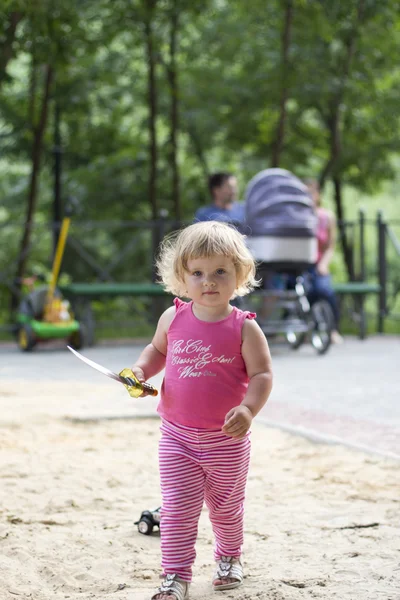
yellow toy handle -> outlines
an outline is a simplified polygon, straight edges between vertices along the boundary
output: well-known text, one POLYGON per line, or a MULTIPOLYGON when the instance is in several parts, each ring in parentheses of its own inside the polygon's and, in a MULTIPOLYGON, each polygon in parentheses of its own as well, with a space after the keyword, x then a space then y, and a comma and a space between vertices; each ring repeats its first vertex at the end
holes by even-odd
POLYGON ((46 301, 44 315, 45 320, 50 313, 56 285, 60 269, 62 258, 64 251, 67 236, 71 220, 70 217, 65 217, 62 222, 59 238, 53 263, 51 280, 48 291, 46 301))
POLYGON ((128 382, 124 385, 128 391, 131 397, 138 398, 145 392, 152 396, 158 396, 158 391, 153 386, 145 382, 140 382, 129 368, 125 368, 118 374, 128 382))

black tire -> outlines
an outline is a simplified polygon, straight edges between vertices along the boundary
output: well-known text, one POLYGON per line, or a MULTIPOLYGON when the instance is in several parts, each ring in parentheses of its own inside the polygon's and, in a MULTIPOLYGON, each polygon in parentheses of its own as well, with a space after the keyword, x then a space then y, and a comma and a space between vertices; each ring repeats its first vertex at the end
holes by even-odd
POLYGON ((20 349, 24 352, 28 352, 32 350, 36 344, 37 340, 32 327, 28 324, 24 324, 19 327, 18 334, 18 344, 20 349))
POLYGON ((314 303, 311 307, 312 328, 311 331, 311 343, 318 354, 322 355, 326 353, 331 344, 331 334, 334 327, 334 316, 331 307, 328 302, 324 300, 321 300, 314 303))
POLYGON ((144 535, 149 535, 152 533, 153 529, 153 522, 147 517, 142 517, 138 523, 138 532, 144 535))
POLYGON ((289 331, 291 332, 286 332, 286 339, 289 346, 292 350, 296 350, 300 348, 304 343, 306 340, 306 335, 308 335, 304 332, 299 332, 297 333, 293 331, 289 331))
POLYGON ((71 334, 68 339, 68 345, 72 347, 73 349, 78 350, 82 349, 86 344, 87 337, 86 334, 86 329, 84 325, 80 323, 79 329, 71 334))
MULTIPOLYGON (((300 348, 304 344, 307 339, 307 331, 297 331, 288 329, 285 335, 287 342, 289 346, 292 350, 296 350, 300 348)), ((296 307, 295 312, 293 316, 303 322, 307 321, 308 314, 303 311, 301 303, 299 301, 296 307)), ((291 316, 291 312, 286 315, 287 321, 291 316)))

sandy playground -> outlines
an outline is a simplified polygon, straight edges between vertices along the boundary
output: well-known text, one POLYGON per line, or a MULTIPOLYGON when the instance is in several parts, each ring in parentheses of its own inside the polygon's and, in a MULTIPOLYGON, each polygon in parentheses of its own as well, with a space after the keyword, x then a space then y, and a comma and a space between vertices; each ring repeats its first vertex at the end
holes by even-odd
MULTIPOLYGON (((126 392, 117 385, 95 385, 81 381, 68 384, 42 380, 31 383, 9 380, 1 382, 0 457, 0 600, 41 600, 82 599, 149 600, 159 581, 159 535, 139 535, 134 523, 143 509, 156 508, 160 501, 157 460, 158 418, 82 420, 72 418, 75 409, 83 403, 113 403, 115 397, 126 392)), ((201 517, 191 600, 205 600, 214 597, 245 600, 339 599, 344 600, 400 600, 400 463, 338 446, 318 444, 257 423, 252 432, 253 449, 251 469, 248 484, 244 558, 246 578, 243 587, 233 591, 214 593, 211 587, 213 568, 211 530, 205 509, 201 517)))

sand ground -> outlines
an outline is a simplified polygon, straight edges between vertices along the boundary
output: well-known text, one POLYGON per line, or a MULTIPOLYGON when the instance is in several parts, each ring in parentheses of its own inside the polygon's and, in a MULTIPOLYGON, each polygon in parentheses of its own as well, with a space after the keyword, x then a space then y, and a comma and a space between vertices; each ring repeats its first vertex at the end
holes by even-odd
MULTIPOLYGON (((156 508, 160 501, 157 460, 158 418, 73 420, 74 409, 84 403, 113 404, 115 397, 126 393, 122 388, 79 381, 36 380, 22 381, 8 377, 1 381, 0 456, 0 600, 37 600, 86 599, 149 600, 158 582, 160 554, 158 533, 147 537, 139 534, 134 524, 143 509, 156 508)), ((291 600, 304 598, 352 600, 400 600, 400 462, 334 445, 318 444, 260 423, 254 425, 252 459, 247 493, 244 560, 246 575, 243 587, 234 591, 215 594, 211 589, 213 540, 206 510, 201 515, 191 600, 205 600, 213 597, 246 600, 291 600)))

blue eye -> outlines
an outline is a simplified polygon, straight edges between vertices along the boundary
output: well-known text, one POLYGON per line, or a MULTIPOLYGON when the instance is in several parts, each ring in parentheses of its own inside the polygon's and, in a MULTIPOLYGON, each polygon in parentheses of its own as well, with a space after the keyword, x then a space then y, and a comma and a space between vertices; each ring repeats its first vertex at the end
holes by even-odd
POLYGON ((222 268, 221 268, 216 271, 217 275, 222 275, 226 273, 226 271, 222 268))
POLYGON ((201 271, 195 271, 191 274, 193 274, 193 276, 197 277, 201 276, 201 271))

